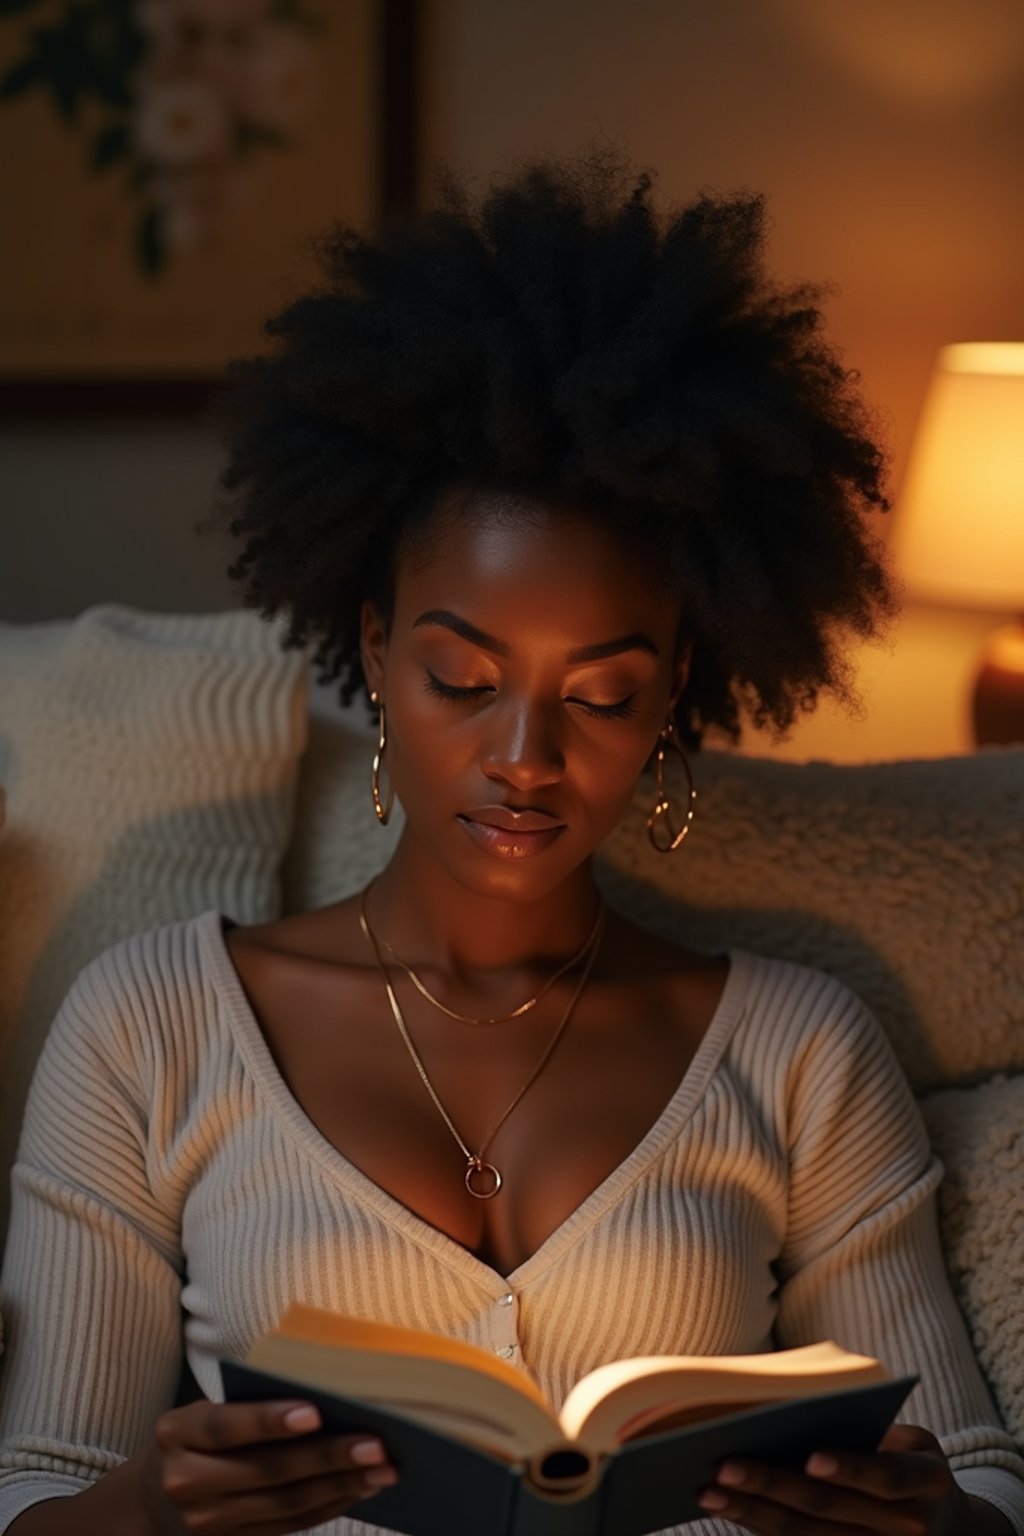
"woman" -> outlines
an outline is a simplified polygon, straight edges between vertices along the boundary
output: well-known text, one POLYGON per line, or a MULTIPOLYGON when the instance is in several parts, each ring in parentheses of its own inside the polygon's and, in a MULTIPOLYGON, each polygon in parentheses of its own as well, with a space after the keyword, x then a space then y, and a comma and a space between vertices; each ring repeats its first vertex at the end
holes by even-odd
POLYGON ((366 891, 324 909, 244 929, 212 913, 119 944, 80 976, 53 1028, 26 1114, 4 1286, 12 1339, 3 1379, 0 1529, 30 1536, 85 1530, 140 1533, 358 1531, 359 1502, 396 1475, 381 1444, 322 1433, 308 1404, 172 1403, 183 1334, 199 1386, 218 1397, 217 1356, 240 1354, 293 1298, 469 1338, 530 1370, 557 1404, 584 1370, 624 1354, 749 1352, 831 1336, 923 1379, 876 1454, 851 1456, 824 1445, 800 1472, 734 1462, 720 1467, 693 1532, 993 1536, 1024 1531, 1024 1470, 986 1395, 943 1275, 934 1222, 935 1170, 913 1104, 876 1024, 840 984, 800 967, 743 953, 696 955, 654 937, 604 907, 591 864, 652 759, 650 836, 681 858, 693 802, 663 793, 665 756, 752 721, 781 730, 825 688, 846 691, 841 631, 873 634, 893 605, 864 514, 885 504, 879 454, 850 381, 822 339, 812 292, 778 290, 761 271, 759 201, 704 198, 659 220, 647 178, 596 152, 567 166, 537 165, 490 189, 478 207, 450 182, 436 211, 369 244, 342 230, 325 250, 327 284, 274 320, 275 355, 239 365, 224 410, 231 456, 223 481, 247 604, 291 616, 290 644, 315 642, 322 676, 372 700, 381 734, 368 791, 383 822, 399 799, 407 817, 396 854, 366 891))

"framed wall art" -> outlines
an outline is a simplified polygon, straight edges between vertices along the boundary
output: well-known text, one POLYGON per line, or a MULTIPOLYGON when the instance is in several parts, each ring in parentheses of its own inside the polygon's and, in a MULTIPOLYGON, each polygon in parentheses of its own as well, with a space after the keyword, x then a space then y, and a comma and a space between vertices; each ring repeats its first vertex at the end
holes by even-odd
POLYGON ((315 279, 314 237, 338 219, 365 227, 415 201, 415 106, 416 0, 0 0, 0 207, 0 384, 6 407, 33 408, 55 403, 127 406, 197 400, 215 387, 229 358, 263 349, 262 321, 315 279))

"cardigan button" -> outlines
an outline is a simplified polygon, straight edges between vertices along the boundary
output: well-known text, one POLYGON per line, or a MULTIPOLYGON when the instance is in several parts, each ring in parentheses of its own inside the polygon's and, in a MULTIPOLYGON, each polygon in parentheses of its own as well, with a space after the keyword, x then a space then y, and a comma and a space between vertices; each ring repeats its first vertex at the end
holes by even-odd
POLYGON ((495 1348, 495 1353, 501 1357, 507 1359, 511 1358, 515 1351, 515 1345, 509 1345, 495 1348))
POLYGON ((499 1304, 503 1306, 508 1306, 513 1303, 514 1297, 512 1293, 507 1293, 499 1299, 499 1304))

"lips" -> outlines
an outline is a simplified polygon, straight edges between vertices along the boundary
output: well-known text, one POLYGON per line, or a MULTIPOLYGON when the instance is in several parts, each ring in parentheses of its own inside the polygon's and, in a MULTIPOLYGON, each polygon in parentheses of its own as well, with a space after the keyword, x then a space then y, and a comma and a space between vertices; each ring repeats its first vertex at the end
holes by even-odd
POLYGON ((559 819, 545 813, 533 810, 516 810, 503 806, 484 806, 462 814, 464 818, 512 833, 531 833, 552 831, 564 825, 559 819))
POLYGON ((474 809, 473 813, 461 813, 457 819, 476 845, 490 855, 503 860, 516 860, 531 857, 542 852, 558 839, 566 829, 566 824, 543 812, 523 810, 515 811, 503 806, 487 806, 474 809))

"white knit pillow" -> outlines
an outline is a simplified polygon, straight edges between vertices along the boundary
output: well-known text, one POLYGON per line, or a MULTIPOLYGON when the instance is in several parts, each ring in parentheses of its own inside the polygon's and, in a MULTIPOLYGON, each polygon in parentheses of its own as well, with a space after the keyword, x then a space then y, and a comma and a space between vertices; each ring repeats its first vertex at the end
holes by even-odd
MULTIPOLYGON (((701 950, 741 947, 814 965, 844 980, 866 1001, 886 1028, 906 1073, 918 1091, 1024 1068, 1024 749, 1014 747, 966 757, 850 766, 790 763, 707 751, 692 758, 699 795, 691 834, 675 854, 658 855, 649 844, 645 823, 655 795, 652 780, 641 780, 630 809, 599 855, 600 880, 616 906, 642 923, 701 950)), ((371 746, 359 714, 354 725, 314 718, 302 771, 301 808, 285 873, 284 906, 290 912, 318 906, 356 891, 386 860, 394 843, 400 811, 385 831, 376 824, 370 796, 371 746)))
POLYGON ((920 1102, 933 1146, 946 1166, 946 1175, 938 1194, 945 1256, 955 1294, 967 1319, 978 1358, 988 1378, 1007 1427, 1019 1444, 1024 1445, 1024 1214, 1024 1076, 998 1077, 975 1088, 944 1090, 927 1096, 920 1102))
POLYGON ((298 760, 305 743, 306 658, 280 650, 276 630, 248 612, 166 616, 108 604, 90 609, 75 620, 26 625, 0 624, 0 778, 8 787, 7 822, 0 852, 0 1245, 6 1226, 9 1169, 31 1072, 49 1022, 76 974, 95 954, 131 933, 217 907, 243 922, 266 920, 280 909, 279 866, 290 835, 298 760))

